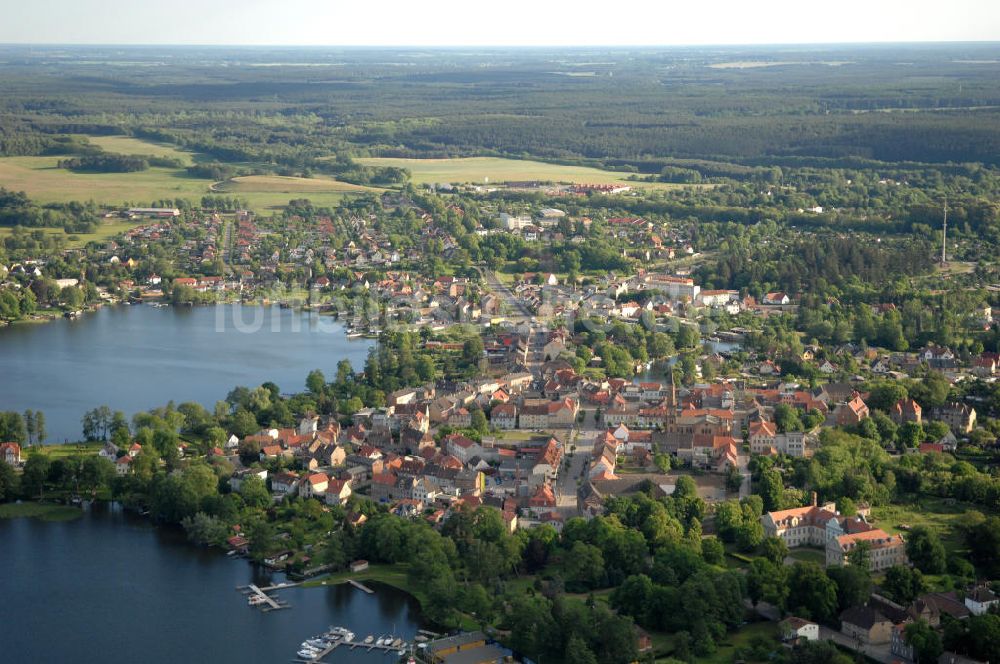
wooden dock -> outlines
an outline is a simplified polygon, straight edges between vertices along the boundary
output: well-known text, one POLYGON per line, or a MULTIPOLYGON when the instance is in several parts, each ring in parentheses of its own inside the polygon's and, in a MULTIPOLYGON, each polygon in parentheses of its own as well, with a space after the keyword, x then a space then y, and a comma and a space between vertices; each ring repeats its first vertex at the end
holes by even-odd
POLYGON ((374 594, 374 590, 364 585, 357 581, 352 579, 348 579, 348 583, 357 588, 368 594, 374 594))
POLYGON ((265 612, 287 608, 290 607, 288 603, 274 598, 268 595, 266 591, 275 590, 283 588, 291 587, 298 584, 280 584, 276 586, 269 586, 263 589, 253 584, 236 588, 251 598, 258 598, 257 604, 250 604, 258 606, 265 612))

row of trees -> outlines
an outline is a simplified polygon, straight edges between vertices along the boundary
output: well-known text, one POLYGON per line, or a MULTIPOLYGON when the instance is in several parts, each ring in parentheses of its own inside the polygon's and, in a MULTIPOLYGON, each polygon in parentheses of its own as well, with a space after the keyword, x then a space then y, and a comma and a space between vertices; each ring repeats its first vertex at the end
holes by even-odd
POLYGON ((44 443, 47 438, 46 420, 43 412, 28 409, 21 413, 14 411, 6 411, 0 412, 0 442, 15 442, 23 446, 28 445, 44 443))

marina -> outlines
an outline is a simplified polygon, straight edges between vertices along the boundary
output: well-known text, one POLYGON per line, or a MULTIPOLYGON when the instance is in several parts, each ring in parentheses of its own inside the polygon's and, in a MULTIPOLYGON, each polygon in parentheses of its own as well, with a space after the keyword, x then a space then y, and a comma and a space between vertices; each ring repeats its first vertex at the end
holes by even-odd
POLYGON ((355 641, 355 634, 346 628, 332 625, 329 630, 318 636, 308 639, 301 644, 300 649, 297 653, 297 658, 292 660, 301 664, 308 664, 319 662, 339 648, 343 647, 351 650, 362 649, 367 652, 381 651, 387 654, 395 654, 401 657, 412 651, 413 645, 393 635, 384 635, 377 638, 372 634, 359 641, 355 641))

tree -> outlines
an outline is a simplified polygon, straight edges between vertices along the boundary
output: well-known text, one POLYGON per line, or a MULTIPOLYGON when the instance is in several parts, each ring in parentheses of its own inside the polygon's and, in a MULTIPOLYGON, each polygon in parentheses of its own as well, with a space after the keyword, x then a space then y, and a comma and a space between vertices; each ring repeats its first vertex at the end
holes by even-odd
POLYGON ((30 445, 35 440, 36 430, 36 422, 34 412, 30 409, 26 409, 23 415, 23 419, 25 424, 26 440, 30 445))
POLYGON ((85 489, 96 490, 110 486, 116 475, 116 471, 113 462, 107 459, 95 455, 91 455, 84 458, 80 465, 79 479, 81 487, 85 489))
POLYGON ((2 459, 0 459, 0 501, 6 502, 14 500, 19 493, 20 485, 19 479, 13 467, 8 464, 2 459))
POLYGON ((568 640, 563 661, 584 664, 598 664, 598 660, 585 641, 575 634, 568 640))
POLYGON ((228 533, 228 526, 218 518, 198 511, 193 517, 186 517, 180 522, 189 537, 195 543, 203 545, 219 545, 223 543, 228 533))
POLYGON ((937 532, 925 526, 915 526, 910 532, 906 541, 906 551, 911 562, 924 573, 931 574, 941 574, 945 572, 947 565, 947 554, 937 532))
POLYGON ((23 445, 27 442, 27 432, 24 420, 20 413, 12 411, 0 412, 0 441, 5 442, 14 442, 23 445))
POLYGON ((574 592, 584 592, 599 587, 602 583, 604 577, 605 561, 601 551, 598 547, 587 544, 581 541, 576 541, 566 556, 563 563, 564 574, 567 590, 574 592))
POLYGON ((797 562, 789 569, 788 596, 786 603, 787 610, 793 614, 824 622, 831 622, 836 615, 838 606, 836 586, 819 565, 811 562, 797 562))
POLYGON ((39 410, 35 412, 35 436, 36 442, 43 444, 47 438, 47 433, 44 412, 39 410))
POLYGON ((779 432, 802 431, 803 425, 799 417, 799 410, 789 404, 781 403, 774 407, 774 421, 779 432))
POLYGON ((970 550, 970 558, 976 565, 992 578, 1000 577, 1000 556, 996 555, 1000 548, 1000 517, 994 516, 965 526, 965 541, 970 550))
POLYGON ((854 565, 834 566, 827 569, 827 574, 836 584, 837 592, 838 608, 842 611, 854 606, 862 604, 866 602, 871 593, 871 574, 867 568, 854 565))
POLYGON ((471 428, 480 434, 484 434, 489 431, 489 427, 487 419, 483 411, 479 408, 474 408, 471 413, 471 428))
POLYGON ((82 419, 82 432, 85 439, 89 441, 104 441, 108 439, 108 435, 113 419, 113 415, 111 410, 107 405, 102 405, 85 413, 82 419))
POLYGON ((788 586, 786 580, 786 568, 780 564, 776 564, 765 558, 756 558, 751 561, 746 577, 748 596, 755 605, 761 601, 780 607, 785 605, 788 592, 788 586))
POLYGON ((47 455, 40 453, 30 455, 25 463, 21 480, 22 490, 25 495, 32 498, 43 496, 44 486, 48 477, 51 464, 47 455))
POLYGON ((702 556, 706 563, 716 565, 721 565, 724 561, 725 550, 724 546, 720 540, 713 535, 702 540, 702 556))
POLYGON ((462 347, 461 356, 462 363, 467 367, 477 368, 484 355, 484 345, 481 337, 478 334, 465 340, 462 347))
POLYGON ((326 384, 325 378, 323 373, 320 369, 316 369, 309 372, 306 381, 306 387, 313 395, 318 395, 324 392, 326 384))
POLYGON ((265 508, 271 504, 271 497, 267 489, 263 480, 257 475, 248 475, 240 482, 239 493, 248 507, 265 508))
POLYGON ((914 648, 917 664, 936 664, 943 651, 941 636, 923 620, 905 625, 904 632, 904 638, 907 644, 914 648))
POLYGON ((781 475, 777 470, 772 469, 762 472, 756 486, 757 492, 763 500, 764 505, 763 509, 768 512, 780 510, 784 508, 784 483, 781 475))
POLYGON ((916 422, 905 422, 898 428, 897 435, 898 446, 901 450, 917 448, 924 439, 924 433, 922 425, 916 422))
POLYGON ((759 520, 746 520, 737 528, 736 535, 736 542, 738 547, 743 551, 750 551, 756 548, 762 542, 764 535, 764 531, 763 526, 759 520))
POLYGON ((783 565, 785 559, 789 553, 789 548, 782 538, 771 536, 764 539, 760 546, 761 554, 767 559, 777 566, 783 565))
POLYGON ((883 591, 900 604, 907 605, 928 589, 922 574, 918 569, 900 565, 896 565, 887 570, 882 586, 883 591))
POLYGON ((665 474, 669 472, 671 468, 671 458, 669 454, 658 452, 654 454, 654 463, 660 472, 665 474))

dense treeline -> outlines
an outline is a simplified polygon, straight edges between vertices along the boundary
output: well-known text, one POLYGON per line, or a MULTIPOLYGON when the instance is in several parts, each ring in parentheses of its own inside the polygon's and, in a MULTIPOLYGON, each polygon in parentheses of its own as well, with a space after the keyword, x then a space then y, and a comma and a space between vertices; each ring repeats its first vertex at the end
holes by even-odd
POLYGON ((143 157, 114 154, 97 154, 61 160, 57 163, 60 168, 82 172, 107 173, 127 173, 147 170, 150 165, 149 161, 143 157))
MULTIPOLYGON (((118 71, 113 79, 96 67, 87 78, 64 70, 40 54, 19 52, 7 74, 7 94, 0 108, 0 154, 53 154, 58 135, 128 133, 181 145, 224 162, 250 162, 332 174, 353 181, 378 184, 403 182, 404 173, 358 166, 347 155, 366 153, 416 157, 491 154, 538 157, 581 162, 598 160, 676 181, 692 181, 692 175, 746 177, 739 165, 757 167, 799 160, 951 162, 997 163, 1000 115, 996 112, 995 65, 964 65, 965 50, 916 52, 902 46, 881 51, 855 47, 848 67, 833 68, 808 59, 800 65, 751 69, 711 68, 725 53, 607 51, 599 65, 590 54, 536 50, 504 55, 499 65, 495 53, 460 54, 438 53, 417 63, 407 56, 405 73, 390 64, 398 53, 339 53, 338 77, 317 81, 297 66, 254 67, 244 53, 209 82, 192 54, 173 54, 168 64, 154 50, 129 54, 158 64, 156 75, 118 71), (564 76, 552 62, 564 62, 593 76, 564 76), (39 94, 46 83, 59 84, 60 95, 39 94), (705 161, 728 162, 731 166, 706 166, 705 161), (121 98, 128 99, 128 113, 121 112, 121 98), (960 76, 960 92, 950 83, 960 76)), ((976 47, 984 64, 996 56, 989 44, 976 47)), ((753 57, 769 60, 776 55, 761 48, 753 57)), ((307 60, 326 55, 297 54, 307 60)), ((200 57, 226 58, 224 52, 200 57)))
POLYGON ((92 232, 99 219, 99 211, 95 203, 73 203, 39 205, 28 198, 24 192, 13 192, 0 187, 0 226, 45 227, 63 227, 68 232, 92 232))
POLYGON ((714 263, 698 268, 697 277, 707 287, 744 289, 759 297, 771 290, 781 290, 794 294, 809 293, 819 297, 839 294, 841 289, 853 282, 885 284, 902 275, 919 275, 929 272, 933 264, 933 246, 922 238, 913 238, 892 243, 860 243, 848 236, 814 235, 794 239, 784 244, 779 237, 766 246, 730 243, 729 250, 714 263))

